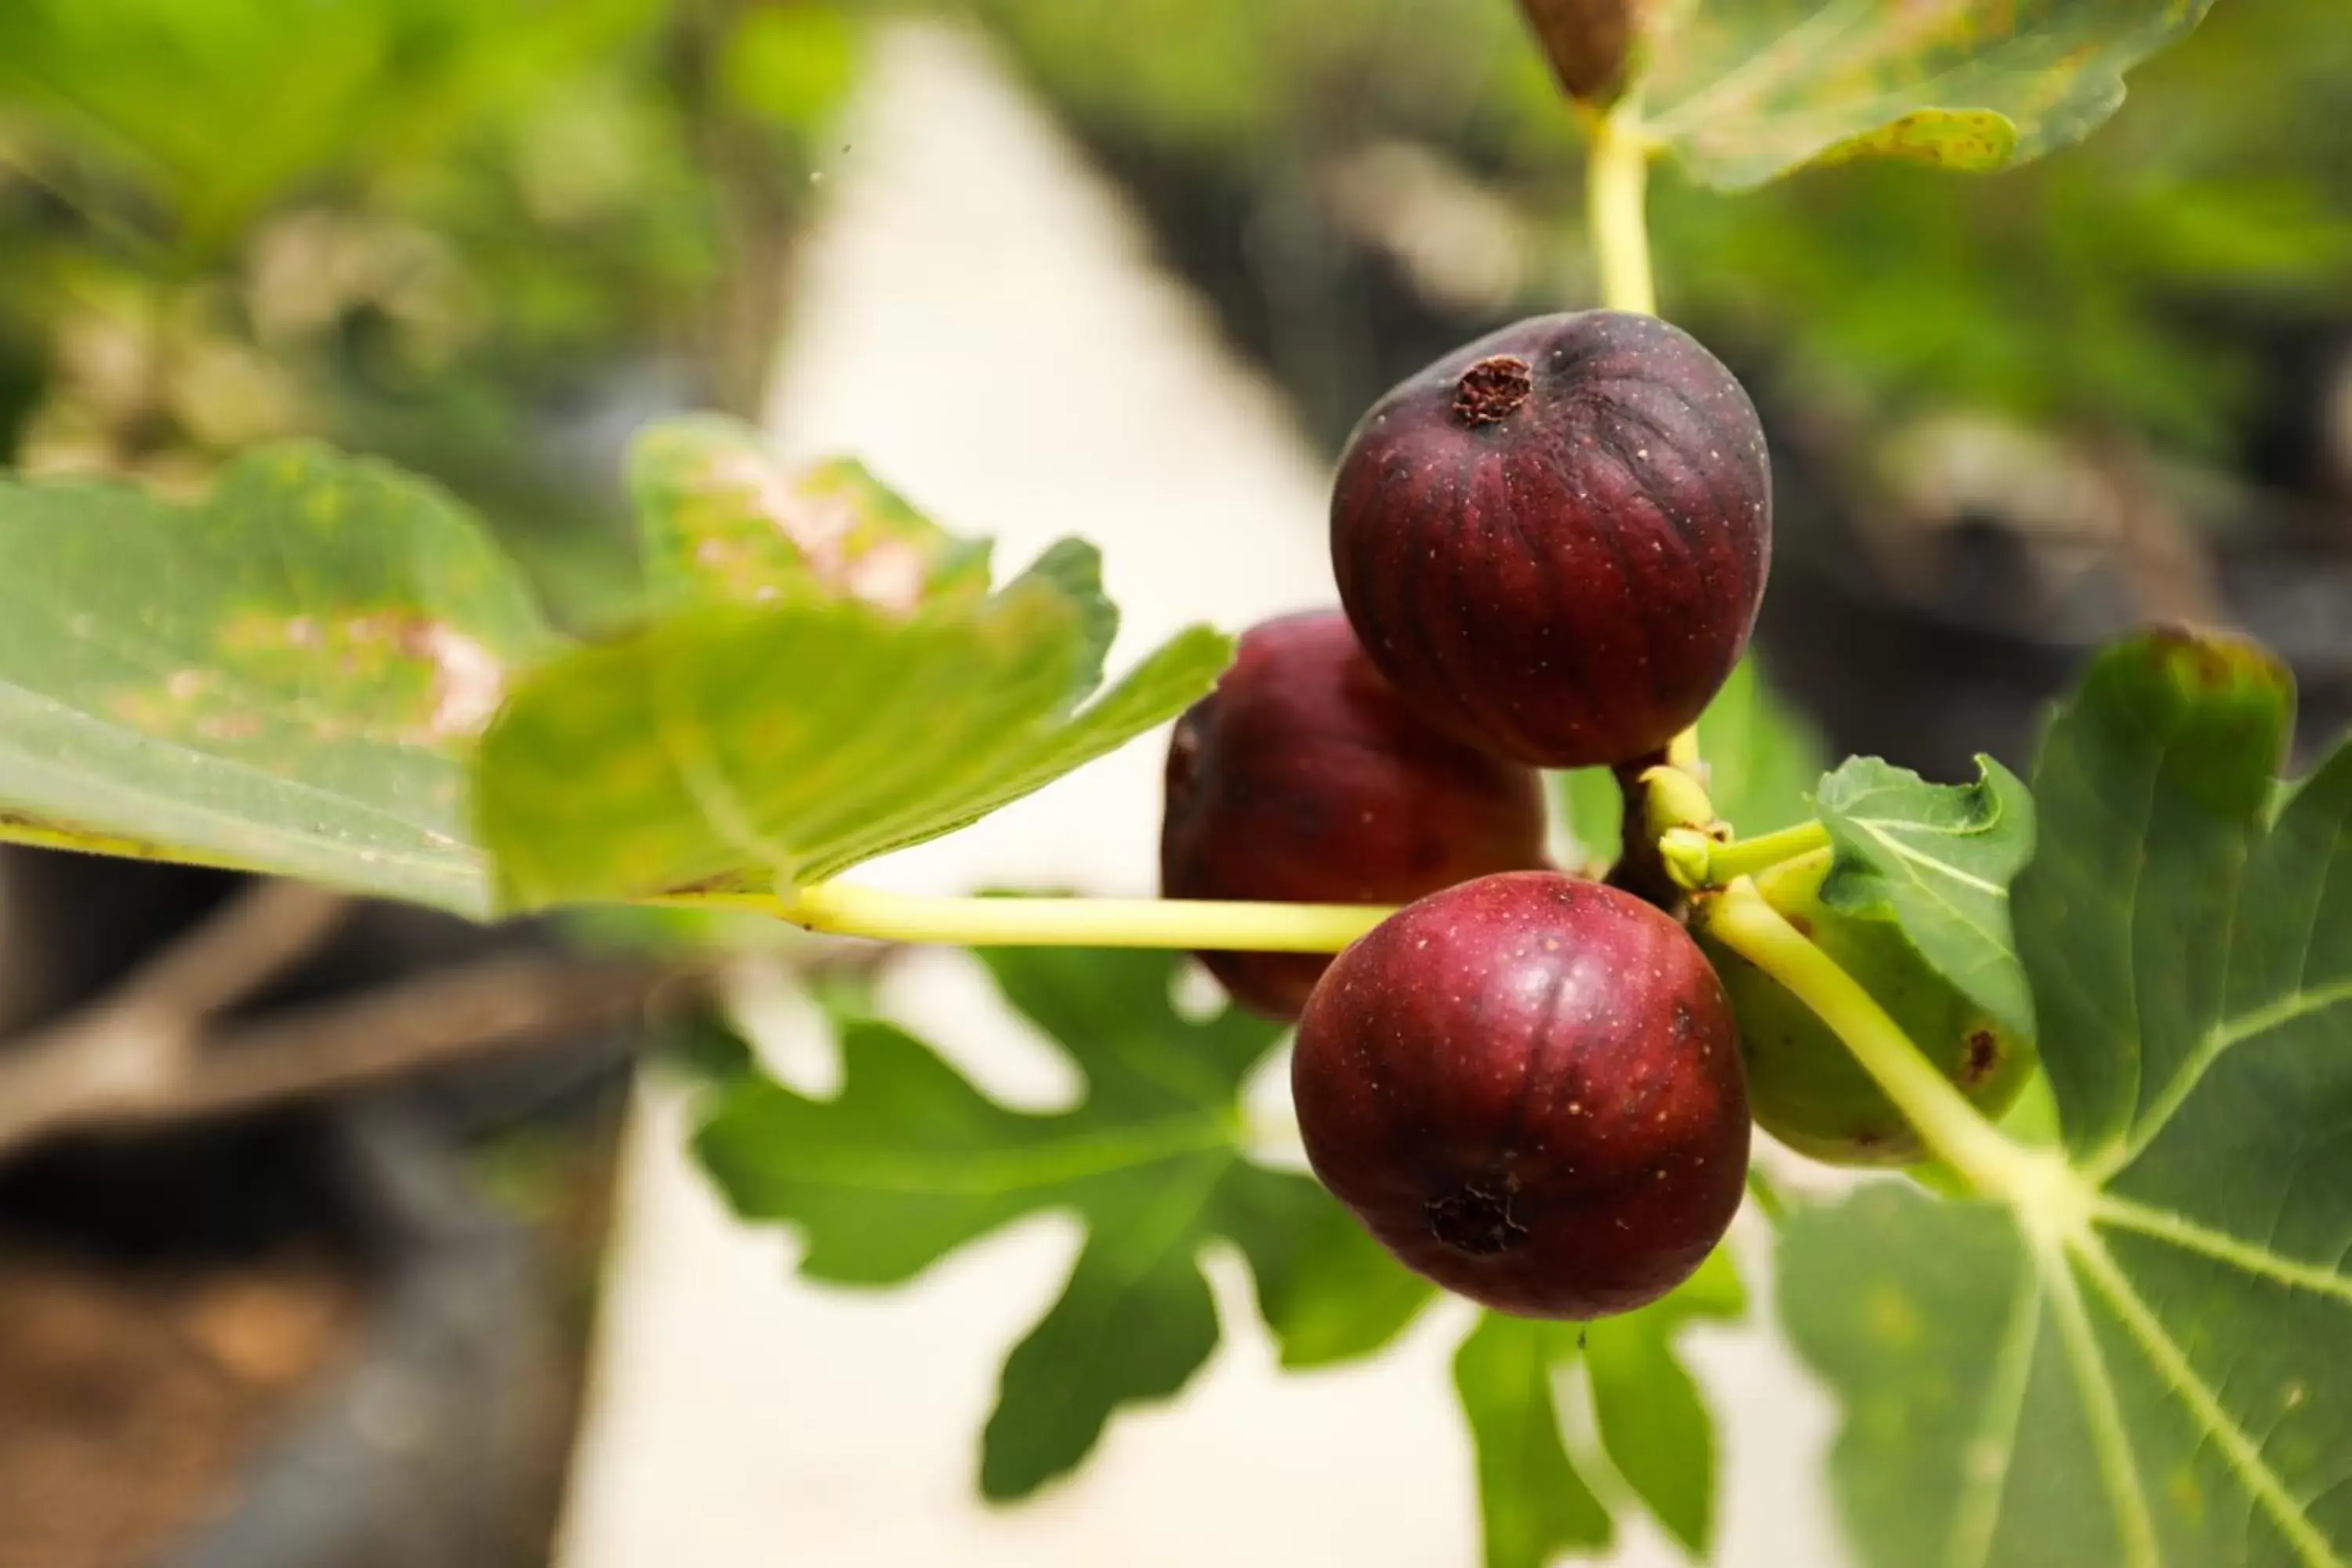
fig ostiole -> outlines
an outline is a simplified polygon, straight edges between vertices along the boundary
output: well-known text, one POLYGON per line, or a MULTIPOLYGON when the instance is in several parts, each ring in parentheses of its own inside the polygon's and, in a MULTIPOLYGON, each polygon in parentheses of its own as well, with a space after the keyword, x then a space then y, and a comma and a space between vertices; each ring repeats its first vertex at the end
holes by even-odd
MULTIPOLYGON (((1759 1125, 1785 1145, 1824 1163, 1852 1166, 1891 1166, 1918 1162, 1927 1152, 1913 1127, 1827 1026, 1769 974, 1704 935, 1701 944, 1717 967, 1738 1023, 1752 1112, 1759 1125)), ((2014 1104, 2039 1063, 2034 1047, 1974 1004, 1926 962, 1893 922, 1855 916, 1830 907, 1821 897, 1835 855, 1826 847, 1760 872, 1755 881, 1765 900, 1863 986, 1946 1078, 1990 1120, 1998 1121, 2014 1104)))
POLYGON ((1405 699, 1442 729, 1494 754, 1551 769, 1619 764, 1658 752, 1700 715, 1746 648, 1765 588, 1771 539, 1770 473, 1763 432, 1753 406, 1733 374, 1685 331, 1649 315, 1600 310, 1531 319, 1469 345, 1397 386, 1360 424, 1338 468, 1329 536, 1341 601, 1368 655, 1405 699))
POLYGON ((1308 1159, 1318 1177, 1401 1261, 1445 1288, 1500 1311, 1537 1318, 1588 1320, 1633 1310, 1685 1280, 1723 1237, 1743 1195, 1751 1129, 1734 1019, 1717 978, 1691 938, 1672 917, 1621 890, 1554 872, 1491 875, 1432 895, 1402 910, 1339 955, 1315 989, 1300 1024, 1292 1070, 1293 1096, 1308 1159))
MULTIPOLYGON (((1220 686, 1178 721, 1168 754, 1161 845, 1161 889, 1171 899, 1395 905, 1482 874, 1542 866, 1547 823, 1540 778, 1532 770, 1484 754, 1436 731, 1402 702, 1363 656, 1343 615, 1331 611, 1282 617, 1249 630, 1220 686)), ((1329 954, 1211 952, 1201 955, 1232 996, 1252 1010, 1286 1021, 1297 1017, 1329 954)))

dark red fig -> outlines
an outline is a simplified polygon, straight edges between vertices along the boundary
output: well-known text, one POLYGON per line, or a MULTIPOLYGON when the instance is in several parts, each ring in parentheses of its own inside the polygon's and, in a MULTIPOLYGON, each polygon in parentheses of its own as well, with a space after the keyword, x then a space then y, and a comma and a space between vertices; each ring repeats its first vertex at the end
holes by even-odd
POLYGON ((1359 426, 1339 468, 1330 524, 1339 593, 1367 654, 1409 701, 1448 732, 1504 757, 1558 769, 1626 763, 1658 752, 1702 712, 1744 651, 1762 598, 1770 552, 1770 478, 1765 441, 1753 406, 1732 374, 1689 334, 1648 315, 1595 311, 1532 319, 1481 340, 1400 384, 1359 426))
POLYGON ((1719 1241, 1742 1200, 1750 1128, 1736 1025, 1721 987, 1694 942, 1670 916, 1624 892, 1554 872, 1490 876, 1429 897, 1399 912, 1341 954, 1318 986, 1301 1020, 1293 1067, 1293 1091, 1307 1155, 1319 1179, 1406 1265, 1448 1289, 1498 1310, 1529 1317, 1587 1320, 1628 1310, 1658 1298, 1687 1277, 1719 1241))
MULTIPOLYGON (((1488 757, 1434 731, 1404 705, 1363 657, 1342 614, 1330 610, 1273 620, 1248 632, 1219 688, 1178 721, 1167 761, 1161 856, 1162 889, 1169 898, 1397 904, 1482 874, 1542 865, 1546 819, 1540 782, 1533 771, 1488 757)), ((1202 955, 1230 994, 1253 1011, 1294 1020, 1330 958, 1328 954, 1209 953, 1202 955)))

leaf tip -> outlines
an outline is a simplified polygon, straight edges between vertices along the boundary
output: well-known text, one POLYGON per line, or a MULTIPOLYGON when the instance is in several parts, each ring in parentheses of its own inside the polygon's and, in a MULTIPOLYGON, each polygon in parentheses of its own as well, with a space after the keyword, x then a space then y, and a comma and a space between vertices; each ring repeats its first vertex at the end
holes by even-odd
POLYGON ((2282 662, 2263 646, 2240 634, 2174 624, 2152 627, 2123 644, 2123 653, 2147 660, 2179 689, 2193 696, 2213 698, 2262 690, 2282 690, 2291 686, 2293 679, 2282 662))

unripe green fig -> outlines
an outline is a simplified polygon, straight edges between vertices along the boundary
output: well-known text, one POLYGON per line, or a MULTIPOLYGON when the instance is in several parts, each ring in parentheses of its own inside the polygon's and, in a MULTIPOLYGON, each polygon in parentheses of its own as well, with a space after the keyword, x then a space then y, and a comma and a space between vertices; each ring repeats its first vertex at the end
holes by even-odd
MULTIPOLYGON (((1926 1151, 1914 1129, 1832 1032, 1807 1005, 1748 961, 1702 934, 1701 945, 1715 964, 1738 1022, 1752 1113, 1758 1124, 1783 1143, 1823 1163, 1856 1166, 1902 1165, 1925 1158, 1926 1151)), ((1825 848, 1771 868, 1755 879, 1766 901, 1858 981, 1955 1087, 1990 1120, 2005 1114, 2032 1076, 2038 1059, 2032 1046, 1988 1015, 1923 960, 1894 923, 1854 916, 1826 906, 1821 896, 1834 854, 1825 848)))

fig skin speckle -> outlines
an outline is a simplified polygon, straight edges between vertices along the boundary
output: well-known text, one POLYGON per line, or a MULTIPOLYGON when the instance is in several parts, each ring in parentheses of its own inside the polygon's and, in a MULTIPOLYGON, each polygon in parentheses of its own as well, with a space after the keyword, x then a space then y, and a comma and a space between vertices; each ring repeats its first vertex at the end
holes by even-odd
POLYGON ((1648 315, 1598 310, 1531 319, 1471 344, 1398 385, 1370 411, 1352 437, 1335 479, 1329 537, 1340 598, 1370 658, 1406 700, 1439 728, 1496 754, 1546 768, 1614 765, 1656 752, 1698 717, 1745 650, 1765 589, 1771 542, 1771 482, 1765 437, 1752 405, 1732 373, 1686 332, 1648 315))
MULTIPOLYGON (((1434 730, 1402 701, 1363 656, 1343 615, 1334 610, 1282 617, 1249 630, 1220 687, 1178 721, 1167 760, 1161 846, 1161 889, 1168 898, 1395 905, 1486 873, 1543 866, 1547 820, 1540 778, 1530 769, 1486 755, 1434 730)), ((1213 952, 1201 955, 1231 995, 1249 1009, 1285 1022, 1297 1019, 1330 955, 1213 952)))
POLYGON ((1413 903, 1341 954, 1315 990, 1300 1024, 1291 1080, 1302 1134, 1315 1173, 1404 1263, 1445 1288, 1500 1311, 1534 1318, 1591 1320, 1629 1310, 1657 1299, 1690 1275, 1721 1238, 1743 1198, 1751 1128, 1736 1026, 1719 983, 1688 934, 1668 915, 1620 890, 1553 872, 1525 872, 1485 877, 1413 903))

